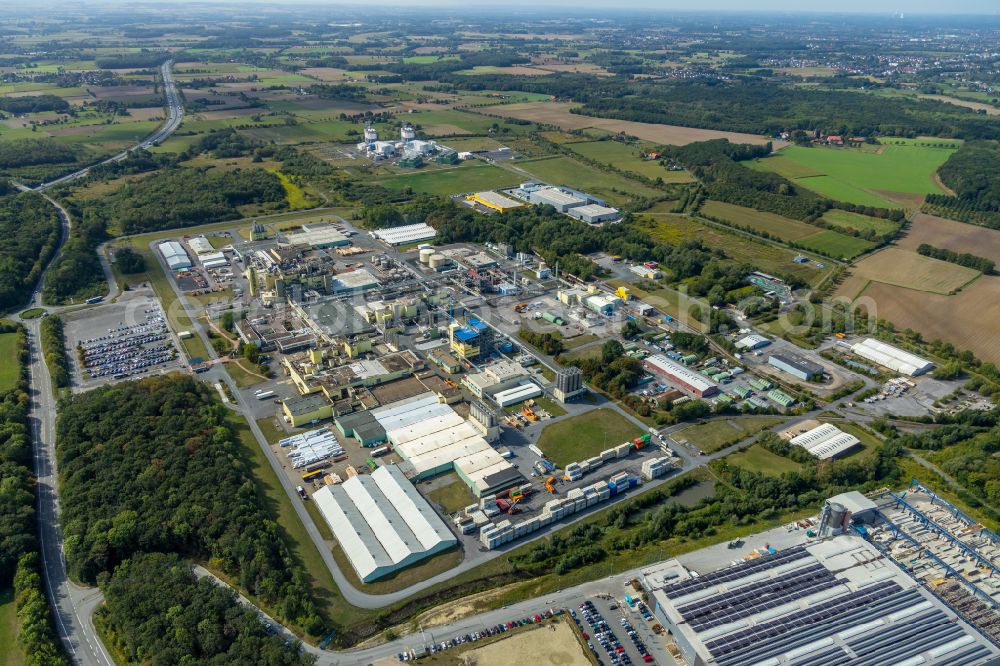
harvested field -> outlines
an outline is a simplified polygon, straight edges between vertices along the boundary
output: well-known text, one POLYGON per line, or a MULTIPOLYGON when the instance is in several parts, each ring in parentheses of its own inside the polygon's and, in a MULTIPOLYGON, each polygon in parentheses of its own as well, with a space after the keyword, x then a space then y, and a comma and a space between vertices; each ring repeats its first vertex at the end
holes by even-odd
POLYGON ((346 71, 341 69, 328 67, 315 67, 301 70, 299 73, 321 81, 328 82, 341 81, 347 78, 346 71))
POLYGON ((965 252, 988 258, 1000 264, 1000 231, 917 212, 913 217, 912 221, 905 235, 898 242, 898 247, 914 250, 922 243, 958 252, 965 252))
MULTIPOLYGON (((544 102, 532 102, 491 108, 489 113, 556 126, 567 130, 591 128, 599 128, 617 132, 623 132, 642 139, 660 144, 683 145, 695 142, 722 138, 726 138, 732 142, 762 145, 771 140, 765 137, 740 133, 691 128, 676 126, 609 119, 573 114, 569 111, 575 105, 568 103, 544 102)), ((775 142, 775 148, 780 148, 783 142, 775 142)))
POLYGON ((835 292, 834 297, 852 299, 856 299, 871 281, 867 278, 862 276, 852 274, 843 280, 835 292))
POLYGON ((589 663, 588 658, 570 625, 566 622, 547 623, 531 630, 520 632, 490 644, 467 652, 460 657, 460 663, 479 666, 502 666, 530 662, 536 666, 572 666, 589 663))
POLYGON ((868 257, 858 263, 852 271, 854 275, 877 282, 919 291, 947 295, 966 285, 980 275, 978 271, 943 261, 920 255, 914 251, 893 247, 889 247, 868 257))
POLYGON ((922 94, 917 96, 922 99, 928 99, 940 101, 955 105, 973 109, 979 111, 983 111, 988 115, 1000 115, 1000 108, 990 104, 965 100, 945 95, 926 94, 922 94))
POLYGON ((1000 363, 1000 347, 995 343, 1000 337, 1000 276, 983 276, 956 295, 948 296, 901 288, 885 284, 873 283, 862 293, 862 305, 866 301, 877 309, 877 317, 890 321, 899 329, 910 328, 920 332, 927 340, 940 339, 949 341, 959 349, 972 351, 977 357, 985 361, 1000 363))

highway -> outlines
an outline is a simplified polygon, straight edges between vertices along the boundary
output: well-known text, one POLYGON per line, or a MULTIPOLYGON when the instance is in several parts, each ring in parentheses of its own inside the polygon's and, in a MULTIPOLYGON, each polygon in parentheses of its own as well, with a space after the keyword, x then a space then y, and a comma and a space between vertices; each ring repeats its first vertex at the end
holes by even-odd
MULTIPOLYGON (((133 149, 140 148, 145 149, 157 144, 171 135, 179 126, 182 121, 184 113, 183 103, 174 81, 172 72, 173 60, 163 63, 160 69, 163 83, 168 114, 167 120, 154 132, 144 139, 134 147, 113 156, 98 164, 107 164, 124 160, 133 149)), ((89 173, 93 165, 56 179, 39 185, 34 189, 41 192, 54 186, 84 177, 89 173)))

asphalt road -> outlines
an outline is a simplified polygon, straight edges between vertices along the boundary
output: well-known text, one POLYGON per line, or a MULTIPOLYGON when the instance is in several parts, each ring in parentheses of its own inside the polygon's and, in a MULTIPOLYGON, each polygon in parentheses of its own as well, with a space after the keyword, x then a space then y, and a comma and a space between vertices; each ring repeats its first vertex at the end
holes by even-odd
MULTIPOLYGON (((124 160, 133 149, 138 148, 145 149, 157 144, 171 135, 181 123, 184 113, 183 104, 173 79, 172 68, 173 60, 164 63, 161 67, 161 75, 163 80, 168 113, 168 118, 155 132, 147 137, 134 147, 111 157, 98 164, 106 164, 124 160)), ((92 167, 88 167, 42 184, 36 187, 36 191, 43 191, 54 186, 86 176, 92 167)))

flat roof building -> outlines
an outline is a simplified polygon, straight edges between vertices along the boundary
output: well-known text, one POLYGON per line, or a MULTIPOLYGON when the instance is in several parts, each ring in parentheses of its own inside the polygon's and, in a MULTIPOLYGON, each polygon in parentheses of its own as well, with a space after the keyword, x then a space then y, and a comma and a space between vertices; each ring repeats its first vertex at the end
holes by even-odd
POLYGON ((647 370, 688 391, 700 397, 709 397, 718 393, 719 389, 717 384, 700 373, 679 363, 675 362, 663 355, 654 355, 645 359, 643 364, 647 370))
POLYGON ((790 443, 805 449, 812 455, 823 460, 832 458, 839 455, 860 444, 860 440, 853 435, 844 432, 830 424, 823 424, 791 439, 790 443))
POLYGON ((437 235, 435 229, 424 223, 409 225, 381 229, 371 232, 372 237, 388 244, 395 246, 431 240, 437 235))
POLYGON ((569 216, 589 224, 599 224, 616 220, 621 217, 619 210, 614 208, 595 204, 589 204, 571 208, 565 212, 569 216))
POLYGON ((532 191, 528 193, 528 201, 533 204, 538 205, 550 205, 556 208, 557 212, 564 213, 575 207, 587 205, 588 200, 554 187, 544 187, 532 191))
POLYGON ((492 191, 486 191, 484 192, 478 192, 468 197, 468 200, 498 212, 504 212, 521 207, 525 204, 518 201, 492 191))
POLYGON ((293 426, 297 427, 332 416, 332 405, 321 392, 289 398, 282 401, 282 410, 293 426))
POLYGON ((861 537, 845 534, 806 545, 788 548, 695 577, 686 577, 651 593, 654 616, 669 630, 686 662, 692 666, 819 666, 846 665, 981 666, 997 663, 1000 650, 972 626, 861 537))
POLYGON ((189 268, 193 265, 188 255, 182 246, 177 241, 167 241, 159 244, 158 249, 166 262, 170 270, 181 270, 189 268))
POLYGON ((872 338, 868 338, 850 347, 854 354, 888 368, 898 373, 910 376, 916 376, 926 373, 934 368, 934 364, 930 361, 904 350, 872 338))
POLYGON ((327 223, 303 225, 301 232, 286 234, 287 242, 292 245, 305 245, 315 248, 339 247, 349 245, 351 241, 343 233, 327 223))
POLYGON ((385 465, 370 475, 356 475, 339 485, 325 486, 311 496, 362 582, 370 582, 456 545, 458 541, 443 521, 395 465, 385 465))
POLYGON ((527 400, 542 395, 542 389, 534 383, 526 380, 524 384, 495 393, 492 397, 499 407, 504 408, 527 400))
POLYGON ((755 350, 771 344, 771 341, 765 337, 758 334, 749 334, 736 341, 735 346, 738 349, 755 350))
POLYGON ((824 367, 797 354, 783 352, 779 354, 772 354, 768 360, 769 365, 773 366, 789 374, 802 380, 809 381, 821 378, 824 372, 824 367))
POLYGON ((362 268, 347 272, 339 273, 335 276, 331 282, 332 289, 335 293, 354 292, 363 291, 375 288, 379 286, 378 280, 367 270, 362 268))

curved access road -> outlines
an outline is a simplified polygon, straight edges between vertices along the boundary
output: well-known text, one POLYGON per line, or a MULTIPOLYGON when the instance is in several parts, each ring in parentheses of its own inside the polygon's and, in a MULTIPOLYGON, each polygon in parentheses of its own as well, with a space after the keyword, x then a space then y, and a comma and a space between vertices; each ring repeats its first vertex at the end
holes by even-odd
MULTIPOLYGON (((167 120, 154 132, 140 142, 136 146, 111 157, 98 164, 107 164, 124 160, 133 149, 140 148, 145 149, 157 144, 171 135, 179 126, 183 118, 184 112, 182 101, 175 85, 172 72, 173 60, 164 63, 160 69, 164 87, 166 103, 168 114, 167 120)), ((54 186, 84 177, 90 172, 91 166, 39 185, 34 190, 43 191, 54 186)))

